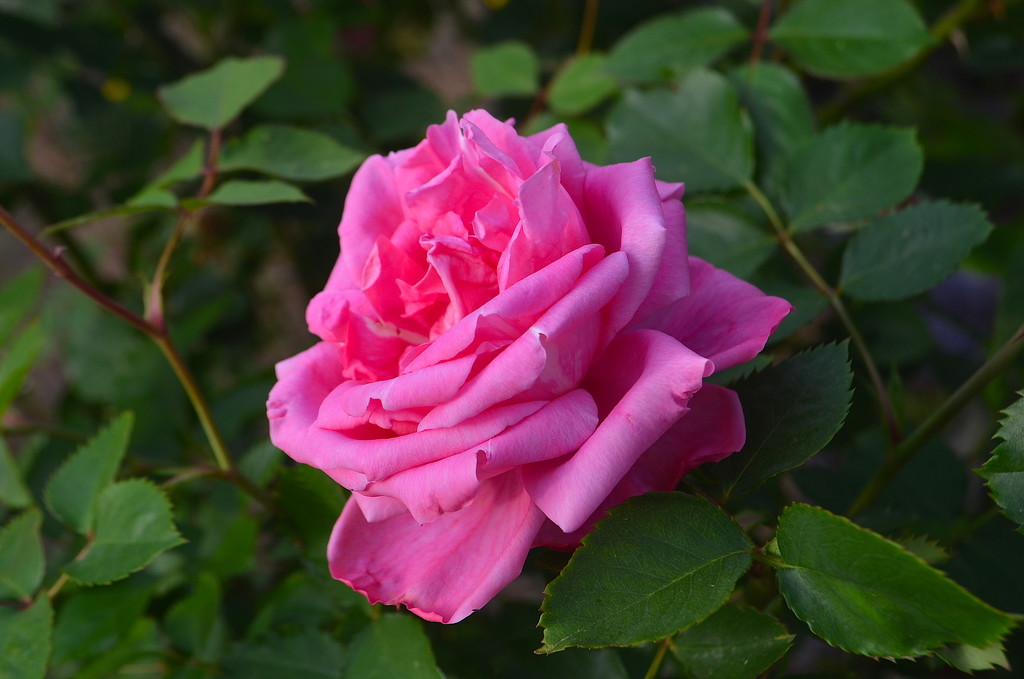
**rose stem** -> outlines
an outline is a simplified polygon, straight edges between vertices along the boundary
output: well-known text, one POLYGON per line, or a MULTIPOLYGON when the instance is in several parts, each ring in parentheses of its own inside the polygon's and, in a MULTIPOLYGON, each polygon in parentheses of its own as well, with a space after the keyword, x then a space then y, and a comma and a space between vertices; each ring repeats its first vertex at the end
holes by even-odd
POLYGON ((584 55, 590 52, 596 27, 596 23, 598 12, 599 0, 586 0, 576 52, 577 55, 584 55))
POLYGON ((902 430, 879 372, 863 337, 854 323, 837 291, 826 282, 796 244, 769 200, 759 188, 751 181, 745 181, 744 187, 762 208, 769 220, 780 243, 794 262, 821 293, 825 295, 838 317, 845 327, 865 367, 870 381, 878 399, 890 442, 894 444, 902 440, 902 430))
POLYGON ((937 433, 985 386, 992 380, 1004 372, 1024 347, 1024 325, 1022 325, 1005 344, 1000 347, 992 356, 910 435, 895 448, 892 453, 865 486, 846 512, 847 516, 855 516, 875 502, 899 470, 931 437, 937 433))
POLYGON ((671 644, 672 637, 670 636, 664 639, 660 644, 650 666, 645 674, 644 679, 654 679, 657 675, 666 654, 671 644))
POLYGON ((750 65, 754 67, 760 60, 764 44, 766 41, 768 33, 768 25, 770 20, 773 0, 762 0, 762 2, 754 35, 752 48, 750 58, 750 65))
MULTIPOLYGON (((10 213, 0 206, 0 223, 56 274, 66 280, 101 306, 142 331, 156 343, 171 366, 186 392, 199 419, 219 468, 228 474, 233 470, 222 439, 213 421, 210 410, 191 373, 175 347, 164 325, 162 315, 152 319, 143 318, 127 309, 107 296, 83 279, 60 257, 59 252, 52 252, 19 223, 10 213)), ((155 280, 153 285, 157 287, 157 299, 159 299, 159 284, 155 280)))

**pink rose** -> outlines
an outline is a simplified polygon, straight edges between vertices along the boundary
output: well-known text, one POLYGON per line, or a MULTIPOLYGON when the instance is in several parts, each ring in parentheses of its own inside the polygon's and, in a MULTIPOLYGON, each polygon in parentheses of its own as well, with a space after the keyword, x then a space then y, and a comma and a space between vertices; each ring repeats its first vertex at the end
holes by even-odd
POLYGON ((656 181, 650 158, 600 168, 583 162, 563 125, 526 138, 481 110, 459 119, 452 113, 415 148, 368 159, 354 177, 340 226, 341 254, 327 284, 307 308, 308 327, 323 341, 277 366, 278 381, 268 402, 272 441, 294 459, 321 469, 353 493, 332 533, 328 549, 331 574, 378 603, 403 604, 424 619, 452 623, 480 608, 519 574, 531 546, 573 547, 607 508, 646 491, 672 489, 687 471, 741 449, 746 433, 736 393, 702 381, 712 373, 754 358, 791 305, 687 254, 681 185, 656 181))

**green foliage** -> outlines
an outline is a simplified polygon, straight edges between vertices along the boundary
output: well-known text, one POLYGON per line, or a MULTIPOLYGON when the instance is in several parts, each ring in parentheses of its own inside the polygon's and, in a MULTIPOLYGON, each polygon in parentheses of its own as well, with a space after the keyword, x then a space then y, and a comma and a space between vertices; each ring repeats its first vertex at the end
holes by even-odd
POLYGON ((689 677, 696 679, 754 679, 784 655, 791 645, 794 638, 775 618, 752 609, 727 604, 707 618, 682 632, 673 642, 672 652, 689 677))
POLYGON ((245 59, 227 58, 207 70, 189 76, 179 81, 161 88, 159 94, 161 101, 171 116, 181 123, 211 130, 224 128, 281 76, 285 67, 284 61, 278 57, 267 56, 245 59))
POLYGON ((112 482, 127 450, 135 415, 130 412, 125 412, 78 449, 62 465, 47 484, 44 497, 50 511, 67 525, 80 534, 84 535, 93 532, 99 496, 112 482))
POLYGON ((310 630, 291 637, 270 636, 257 642, 240 644, 233 649, 225 662, 226 676, 239 679, 276 679, 280 677, 299 679, 341 679, 344 654, 340 644, 325 633, 310 630))
POLYGON ((0 415, 2 415, 19 392, 31 368, 42 348, 44 339, 39 323, 34 322, 16 336, 7 352, 0 354, 0 415))
POLYGON ((977 207, 938 202, 920 204, 884 217, 861 229, 850 241, 844 253, 840 280, 844 293, 856 299, 868 301, 901 299, 924 292, 951 274, 972 248, 985 240, 992 228, 983 212, 977 207))
POLYGON ((389 679, 393 677, 407 677, 411 679, 443 679, 443 675, 437 669, 429 641, 423 632, 420 623, 406 616, 386 615, 374 622, 353 641, 347 669, 349 676, 364 677, 368 679, 389 679))
POLYGON ((344 147, 325 134, 290 126, 278 125, 264 125, 251 130, 243 138, 233 141, 225 147, 219 163, 220 171, 245 170, 254 170, 286 179, 301 181, 316 181, 336 177, 350 172, 364 159, 365 155, 344 147))
POLYGON ((311 200, 299 188, 291 184, 276 180, 241 180, 237 179, 224 182, 205 199, 210 203, 224 205, 241 206, 280 203, 309 202, 311 200))
POLYGON ((4 345, 13 335, 18 327, 28 315, 37 301, 42 287, 43 279, 42 270, 36 266, 25 271, 0 288, 0 345, 4 345))
POLYGON ((856 4, 841 0, 802 0, 771 26, 771 38, 792 53, 795 59, 810 71, 826 77, 849 78, 876 74, 907 61, 933 40, 914 8, 903 0, 859 0, 856 4))
POLYGON ((678 92, 657 89, 645 91, 629 90, 609 115, 607 124, 611 159, 624 162, 650 154, 663 180, 679 181, 685 178, 690 192, 721 190, 738 187, 750 179, 753 169, 753 137, 748 118, 740 108, 735 91, 724 77, 710 71, 696 70, 680 83, 678 92))
POLYGON ((0 437, 0 504, 15 508, 25 507, 32 503, 32 498, 22 478, 19 470, 7 446, 0 437))
POLYGON ((538 88, 540 66, 537 57, 527 44, 511 41, 476 50, 471 57, 470 64, 473 84, 477 92, 484 96, 526 96, 534 94, 538 88))
POLYGON ((1019 524, 1019 528, 1024 528, 1024 399, 1019 398, 1005 411, 1006 417, 1003 421, 997 435, 1003 442, 993 451, 992 456, 977 472, 985 479, 993 497, 1008 517, 1019 524))
POLYGON ((44 572, 44 557, 40 533, 42 518, 41 513, 35 509, 30 509, 10 520, 0 531, 0 600, 12 600, 31 601, 33 595, 42 581, 44 572))
POLYGON ((617 83, 606 71, 607 58, 602 55, 594 54, 573 56, 556 75, 551 83, 548 97, 551 108, 555 111, 567 115, 574 115, 584 113, 595 107, 617 91, 617 83))
POLYGON ((122 578, 144 567, 159 553, 183 542, 172 521, 170 505, 166 497, 156 486, 142 479, 132 479, 107 486, 98 496, 94 536, 92 543, 84 557, 66 566, 64 570, 71 577, 84 584, 105 584, 122 578))
POLYGON ((766 369, 732 386, 739 394, 747 416, 747 440, 741 451, 707 468, 707 473, 719 482, 726 497, 737 491, 752 490, 771 477, 800 465, 826 446, 843 424, 850 406, 852 374, 849 366, 847 344, 828 345, 807 351, 766 369))
POLYGON ((848 222, 875 216, 880 211, 898 204, 909 196, 919 179, 923 164, 922 150, 915 140, 913 131, 859 124, 842 124, 827 129, 806 144, 789 159, 781 183, 781 190, 794 232, 806 231, 826 224, 848 222))
POLYGON ((667 636, 700 620, 718 608, 729 596, 738 578, 750 566, 750 540, 730 517, 706 500, 680 493, 648 494, 612 509, 596 530, 587 536, 560 576, 547 587, 540 625, 545 628, 543 652, 553 652, 572 646, 630 645, 667 636))
POLYGON ((45 675, 51 647, 52 609, 46 596, 42 596, 28 608, 21 610, 0 607, 0 677, 7 679, 42 679, 45 675))
POLYGON ((701 258, 742 278, 750 277, 775 251, 775 241, 741 211, 724 203, 703 203, 689 203, 687 210, 687 240, 690 253, 701 258))
POLYGON ((619 40, 609 56, 608 70, 612 75, 626 80, 641 81, 654 81, 677 75, 713 62, 745 39, 748 31, 730 12, 722 8, 703 8, 661 17, 637 27, 619 40))
POLYGON ((999 641, 1012 627, 1010 618, 984 603, 894 543, 820 508, 797 504, 787 508, 779 520, 778 551, 783 563, 777 571, 779 586, 790 608, 815 634, 845 651, 877 657, 896 658, 914 657, 933 652, 945 644, 958 643, 984 649, 999 641))

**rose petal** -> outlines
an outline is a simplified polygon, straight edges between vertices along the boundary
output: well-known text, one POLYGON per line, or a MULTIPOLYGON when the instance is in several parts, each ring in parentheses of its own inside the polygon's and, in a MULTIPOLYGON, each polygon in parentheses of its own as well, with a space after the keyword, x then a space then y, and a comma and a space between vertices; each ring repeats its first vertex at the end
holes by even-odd
POLYGON ((520 573, 528 551, 544 518, 524 491, 518 471, 514 471, 483 483, 474 501, 460 511, 442 515, 434 522, 420 525, 407 513, 372 523, 366 521, 357 502, 347 504, 332 533, 328 548, 328 556, 332 575, 367 596, 371 603, 404 604, 413 612, 427 620, 456 623, 483 606, 520 573))
POLYGON ((576 386, 582 378, 599 348, 601 310, 621 287, 629 272, 625 256, 614 252, 581 277, 574 288, 551 306, 531 327, 463 386, 453 398, 439 405, 424 417, 419 426, 421 430, 452 426, 518 394, 528 398, 553 398, 576 386), (539 391, 531 391, 539 379, 542 383, 539 391))
POLYGON ((786 300, 766 295, 757 288, 696 257, 690 257, 691 294, 639 323, 639 327, 658 329, 674 337, 694 351, 712 360, 717 371, 743 363, 753 358, 763 349, 768 338, 781 321, 794 308, 786 300))
POLYGON ((596 431, 577 453, 564 460, 536 464, 524 468, 524 482, 531 496, 544 513, 566 533, 578 529, 602 503, 646 449, 659 439, 686 411, 689 400, 701 387, 702 381, 713 369, 711 363, 663 333, 649 330, 639 330, 623 334, 613 342, 591 372, 591 378, 585 386, 593 394, 604 417, 596 431))
POLYGON ((648 157, 634 162, 603 167, 588 166, 584 188, 586 201, 583 213, 585 223, 593 241, 600 243, 610 251, 623 251, 628 257, 630 274, 629 279, 609 305, 608 310, 607 336, 612 337, 629 323, 650 293, 663 259, 667 237, 662 200, 653 179, 654 170, 648 157))
POLYGON ((690 274, 688 264, 688 252, 686 236, 686 224, 684 208, 681 200, 684 190, 684 185, 657 181, 656 185, 661 198, 666 230, 665 249, 649 294, 641 305, 631 322, 635 322, 689 294, 690 290, 690 274))

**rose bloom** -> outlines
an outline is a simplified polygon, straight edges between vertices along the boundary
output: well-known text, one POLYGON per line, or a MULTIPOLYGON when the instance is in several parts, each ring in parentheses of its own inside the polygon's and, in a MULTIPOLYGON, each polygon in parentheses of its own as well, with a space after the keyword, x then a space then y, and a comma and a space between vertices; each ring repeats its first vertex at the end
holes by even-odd
POLYGON ((308 305, 307 324, 321 342, 280 364, 268 405, 272 441, 292 458, 322 470, 352 493, 327 546, 331 574, 378 603, 401 604, 427 620, 455 623, 481 607, 520 573, 531 546, 573 548, 608 508, 642 492, 672 490, 687 471, 740 450, 746 437, 741 407, 735 392, 703 381, 709 374, 753 359, 792 306, 686 253, 683 185, 656 181, 650 159, 602 167, 583 162, 563 124, 526 138, 481 110, 427 129, 427 139, 412 149, 367 159, 353 179, 339 227, 341 254, 325 287, 308 305))

